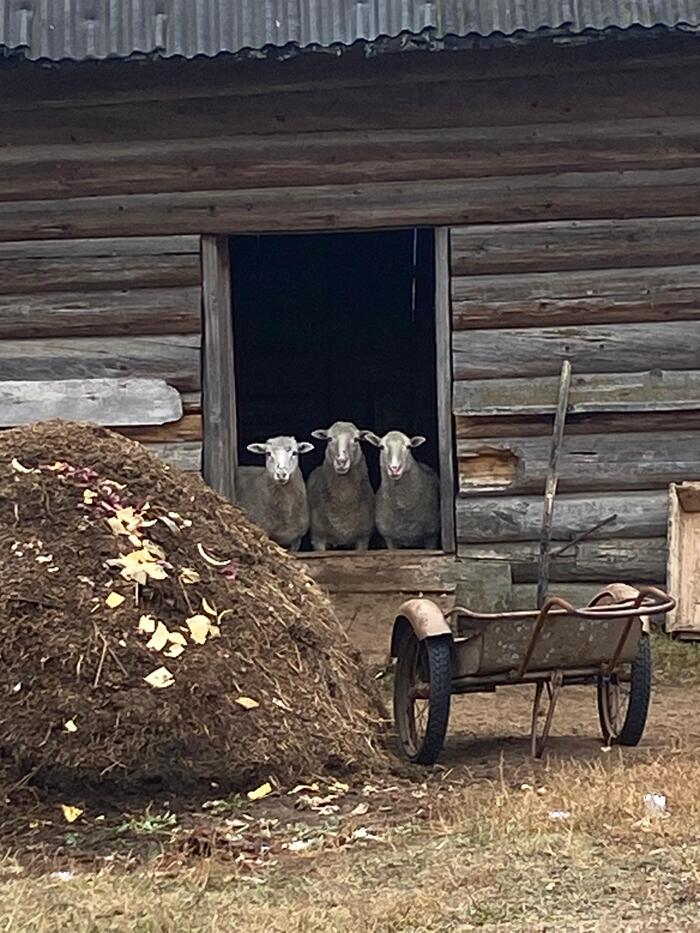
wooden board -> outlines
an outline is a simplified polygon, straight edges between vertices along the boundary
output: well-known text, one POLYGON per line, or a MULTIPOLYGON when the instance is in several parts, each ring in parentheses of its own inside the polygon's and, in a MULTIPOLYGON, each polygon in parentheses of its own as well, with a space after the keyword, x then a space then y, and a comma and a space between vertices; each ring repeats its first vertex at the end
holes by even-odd
POLYGON ((144 445, 149 451, 167 463, 188 472, 200 472, 202 460, 202 444, 198 442, 178 442, 174 443, 148 443, 144 445))
POLYGON ((182 402, 178 391, 162 380, 146 378, 134 379, 101 379, 34 381, 0 381, 0 428, 59 418, 74 421, 84 421, 104 425, 160 425, 167 422, 177 422, 182 416, 182 402))
POLYGON ((441 543, 444 551, 454 552, 456 546, 454 501, 455 489, 454 460, 454 426, 451 397, 452 374, 451 365, 451 311, 449 291, 450 280, 449 229, 441 228, 435 232, 435 285, 436 343, 437 413, 437 423, 439 443, 439 470, 441 526, 441 543))
MULTIPOLYGON (((630 579, 661 583, 665 581, 667 548, 665 537, 647 538, 617 538, 613 537, 585 540, 573 545, 561 555, 551 557, 550 579, 556 582, 561 581, 598 580, 605 581, 630 579)), ((510 565, 514 583, 537 582, 539 541, 518 541, 518 542, 460 545, 458 556, 475 560, 501 561, 510 565)), ((552 549, 553 553, 564 546, 564 542, 557 542, 552 549)))
POLYGON ((557 373, 564 359, 570 359, 575 373, 634 372, 648 372, 653 369, 690 370, 697 367, 700 359, 700 321, 639 324, 595 325, 584 327, 564 327, 460 331, 453 335, 454 373, 456 380, 551 376, 557 373))
MULTIPOLYGON (((617 582, 613 580, 572 583, 553 582, 549 588, 549 594, 558 596, 569 601, 576 607, 585 607, 602 590, 606 583, 617 582)), ((512 610, 517 611, 534 609, 536 602, 536 584, 515 584, 512 588, 512 610)), ((632 585, 645 582, 646 581, 633 581, 632 585)))
MULTIPOLYGON (((586 490, 610 490, 666 488, 668 484, 684 478, 700 480, 700 434, 696 432, 622 433, 566 436, 563 441, 558 466, 559 483, 561 491, 586 490)), ((551 442, 548 437, 524 437, 520 438, 491 438, 460 440, 458 446, 460 493, 472 495, 496 487, 510 494, 543 491, 548 467, 551 442)))
MULTIPOLYGON (((425 225, 445 226, 470 223, 630 217, 647 215, 674 216, 683 212, 700 214, 700 167, 662 170, 582 172, 474 179, 362 182, 352 185, 318 185, 241 190, 218 190, 4 202, 0 206, 0 241, 116 235, 156 235, 192 233, 226 234, 425 225)), ((144 126, 144 117, 139 116, 139 128, 144 126)))
MULTIPOLYGON (((617 494, 606 493, 592 494, 562 494, 557 497, 553 523, 553 540, 566 541, 576 534, 592 527, 612 514, 617 514, 618 519, 594 537, 649 538, 665 536, 668 510, 668 496, 666 491, 637 491, 617 494)), ((457 500, 457 535, 459 544, 478 544, 508 541, 537 541, 542 528, 542 496, 484 496, 457 500)))
POLYGON ((644 268, 648 267, 695 264, 699 259, 700 217, 682 216, 678 217, 649 217, 634 219, 579 221, 463 227, 453 228, 452 233, 451 268, 454 276, 480 276, 496 274, 593 269, 644 268))
MULTIPOLYGON (((567 416, 566 435, 579 435, 623 432, 627 434, 668 431, 700 431, 700 408, 689 410, 682 409, 653 412, 606 412, 567 416)), ((553 417, 548 415, 522 415, 511 417, 506 415, 494 417, 460 416, 456 418, 456 439, 461 440, 487 437, 494 438, 551 436, 553 417)))
POLYGON ((455 329, 525 327, 675 320, 696 320, 700 318, 700 265, 674 266, 612 270, 596 270, 498 275, 463 276, 452 279, 453 322, 455 329))
POLYGON ((198 334, 201 330, 201 287, 171 288, 98 291, 51 292, 34 294, 0 294, 0 339, 40 337, 68 337, 91 336, 98 332, 104 336, 155 334, 198 334))
POLYGON ((203 437, 202 422, 201 414, 186 413, 177 421, 162 425, 114 426, 114 430, 142 443, 169 443, 177 441, 201 441, 203 437))
MULTIPOLYGON (((700 409, 700 370, 663 371, 656 368, 645 372, 624 372, 573 374, 568 415, 596 412, 651 412, 665 410, 700 409)), ((471 380, 454 382, 453 409, 456 414, 474 416, 553 414, 556 406, 558 379, 554 377, 542 377, 532 379, 524 378, 471 380)), ((530 337, 530 333, 520 334, 520 339, 527 347, 530 337)), ((620 357, 620 364, 624 364, 624 357, 620 357)))
POLYGON ((0 152, 0 169, 3 179, 1 200, 29 200, 160 191, 174 192, 234 188, 260 188, 278 185, 281 172, 290 186, 314 184, 351 184, 363 181, 379 181, 482 177, 550 172, 680 168, 700 165, 697 140, 700 135, 700 117, 684 117, 538 125, 536 134, 530 126, 443 127, 438 134, 431 128, 372 129, 359 134, 355 128, 341 132, 307 132, 291 135, 220 135, 228 124, 220 124, 213 137, 158 140, 55 145, 29 154, 21 145, 0 152))
POLYGON ((677 601, 676 609, 666 615, 666 629, 668 633, 684 640, 700 641, 700 483, 684 483, 669 486, 669 505, 667 581, 668 591, 677 601))
POLYGON ((41 340, 0 340, 0 371, 3 379, 15 381, 38 380, 147 377, 161 379, 183 391, 196 391, 200 385, 200 335, 173 336, 117 337, 49 338, 41 340))
POLYGON ((80 239, 69 242, 62 240, 50 240, 42 242, 30 241, 22 241, 0 244, 0 263, 31 260, 39 266, 52 260, 107 259, 123 258, 125 267, 132 268, 131 263, 141 259, 145 256, 156 257, 163 256, 170 257, 173 264, 179 263, 186 254, 199 255, 199 237, 194 235, 185 236, 147 237, 105 237, 97 239, 80 239))

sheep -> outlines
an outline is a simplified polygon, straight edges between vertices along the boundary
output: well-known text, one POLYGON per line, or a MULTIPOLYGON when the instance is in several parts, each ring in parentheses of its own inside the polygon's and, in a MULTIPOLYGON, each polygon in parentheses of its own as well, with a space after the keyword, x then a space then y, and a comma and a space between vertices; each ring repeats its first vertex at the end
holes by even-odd
POLYGON ((369 478, 365 457, 360 444, 363 432, 350 422, 337 421, 328 430, 320 429, 312 431, 312 437, 327 441, 323 463, 311 472, 308 482, 308 490, 312 547, 316 551, 338 548, 350 548, 363 551, 368 549, 374 523, 374 494, 369 478))
POLYGON ((271 437, 263 443, 252 443, 246 447, 250 452, 266 456, 266 467, 243 468, 238 472, 239 488, 239 502, 252 520, 266 531, 270 538, 291 551, 298 551, 309 526, 309 512, 305 482, 299 468, 299 455, 312 451, 314 445, 304 442, 300 443, 292 436, 271 437))
POLYGON ((381 438, 370 432, 365 432, 365 439, 380 449, 381 483, 376 495, 375 524, 389 549, 413 547, 435 549, 438 543, 440 521, 438 479, 435 471, 425 464, 416 461, 410 450, 424 443, 426 438, 420 436, 410 437, 399 431, 390 431, 381 438))

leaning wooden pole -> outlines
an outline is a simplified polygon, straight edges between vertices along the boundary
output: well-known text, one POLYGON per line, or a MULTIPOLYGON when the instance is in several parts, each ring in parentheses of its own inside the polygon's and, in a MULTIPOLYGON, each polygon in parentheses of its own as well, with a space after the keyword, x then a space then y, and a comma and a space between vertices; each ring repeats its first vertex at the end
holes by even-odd
POLYGON ((571 379, 571 363, 566 359, 561 366, 558 401, 555 417, 545 491, 538 571, 537 607, 542 608, 546 598, 549 582, 550 548, 554 503, 558 479, 558 461, 564 433, 571 379))

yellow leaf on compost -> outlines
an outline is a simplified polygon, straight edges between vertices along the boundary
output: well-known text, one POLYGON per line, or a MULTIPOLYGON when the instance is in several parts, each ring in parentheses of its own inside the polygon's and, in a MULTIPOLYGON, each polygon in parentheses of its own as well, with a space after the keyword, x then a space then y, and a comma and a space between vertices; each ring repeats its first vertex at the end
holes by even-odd
POLYGON ((182 645, 173 643, 162 653, 169 658, 177 658, 183 653, 185 649, 182 645))
POLYGON ((220 637, 221 633, 219 626, 210 623, 209 634, 209 638, 216 638, 220 637))
POLYGON ((26 474, 31 473, 36 471, 31 468, 25 467, 17 458, 13 458, 11 462, 12 469, 16 472, 26 474))
POLYGON ((73 733, 77 732, 77 727, 74 721, 71 719, 64 723, 64 729, 68 732, 73 733))
POLYGON ((125 597, 122 595, 114 591, 110 592, 105 601, 108 608, 113 609, 117 608, 122 605, 125 601, 125 597))
POLYGON ((201 615, 196 615, 186 619, 186 625, 188 626, 192 640, 198 644, 204 644, 210 631, 210 623, 208 617, 201 615))
POLYGON ((191 568, 183 568, 180 570, 179 577, 183 584, 195 584, 200 582, 201 578, 198 572, 191 568))
POLYGON ((166 556, 165 551, 156 543, 149 540, 144 540, 143 545, 144 548, 150 556, 150 560, 164 560, 166 556))
POLYGON ((230 559, 224 559, 216 558, 206 552, 201 543, 197 543, 197 548, 200 555, 205 561, 211 565, 219 567, 227 566, 230 562, 230 559))
POLYGON ((83 489, 83 499, 84 503, 90 505, 98 497, 98 493, 91 489, 83 489))
POLYGON ((257 701, 251 698, 244 696, 236 698, 235 702, 242 707, 247 710, 251 710, 259 707, 260 705, 257 701))
POLYGON ((185 647, 187 644, 186 638, 180 632, 176 632, 170 631, 168 634, 168 640, 173 644, 179 645, 185 647))
POLYGON ((207 600, 204 596, 202 599, 202 607, 205 612, 215 617, 218 615, 216 611, 207 600))
POLYGON ((153 634, 156 628, 156 620, 152 616, 144 614, 140 618, 138 627, 140 632, 147 634, 153 634))
POLYGON ((158 620, 155 631, 151 638, 147 643, 146 647, 153 650, 160 651, 168 644, 168 637, 170 633, 165 625, 160 621, 158 620))
POLYGON ((257 788, 247 793, 247 797, 252 801, 261 799, 269 795, 273 790, 271 785, 268 781, 257 788))
POLYGON ((129 532, 123 522, 115 516, 111 516, 107 518, 107 522, 113 534, 127 536, 129 532))
POLYGON ((62 804, 62 808, 63 814, 67 822, 72 823, 76 821, 83 813, 84 811, 78 807, 62 804))
POLYGON ((149 685, 155 688, 165 688, 174 684, 174 678, 171 672, 165 667, 161 667, 148 674, 144 679, 149 685))

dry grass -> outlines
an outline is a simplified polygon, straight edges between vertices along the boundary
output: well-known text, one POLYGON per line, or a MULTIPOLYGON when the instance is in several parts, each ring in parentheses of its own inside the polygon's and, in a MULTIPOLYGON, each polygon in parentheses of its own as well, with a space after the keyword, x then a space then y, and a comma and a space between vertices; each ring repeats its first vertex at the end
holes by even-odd
POLYGON ((676 685, 691 685, 700 683, 700 643, 684 643, 672 640, 664 636, 655 636, 653 646, 655 671, 657 680, 662 683, 676 685))
POLYGON ((425 798, 415 803, 428 811, 428 820, 408 819, 382 830, 382 814, 369 812, 366 824, 383 836, 382 841, 303 854, 248 873, 212 860, 192 860, 176 873, 156 861, 143 870, 77 871, 68 883, 37 876, 8 859, 1 866, 0 930, 85 933, 96 931, 265 931, 269 932, 368 931, 535 930, 700 930, 700 750, 678 746, 660 758, 628 757, 616 750, 590 762, 556 761, 533 769, 530 789, 504 767, 496 780, 473 783, 436 778, 425 798), (668 818, 646 818, 643 795, 653 790, 668 795, 668 818), (567 820, 553 821, 550 812, 561 809, 571 813, 567 820))

